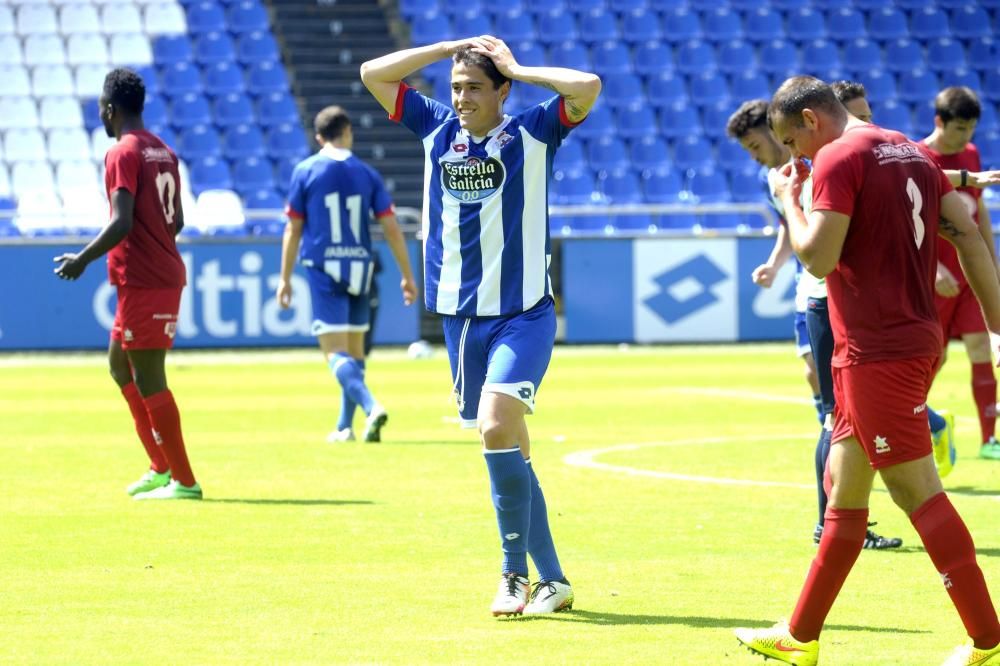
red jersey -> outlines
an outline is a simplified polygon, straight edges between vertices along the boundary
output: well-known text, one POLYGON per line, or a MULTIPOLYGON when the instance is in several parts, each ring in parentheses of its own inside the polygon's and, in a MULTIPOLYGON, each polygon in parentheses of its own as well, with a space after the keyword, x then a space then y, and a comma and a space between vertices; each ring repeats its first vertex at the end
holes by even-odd
POLYGON ((941 196, 953 189, 945 176, 921 148, 900 133, 871 125, 850 127, 842 136, 818 150, 813 163, 813 210, 826 210, 850 216, 850 223, 836 269, 826 278, 835 344, 832 365, 841 367, 876 361, 934 356, 941 353, 942 335, 934 299, 934 281, 937 260, 936 243, 941 196))
POLYGON ((112 284, 140 288, 184 287, 186 280, 186 272, 175 242, 174 215, 180 200, 179 193, 180 180, 177 157, 157 136, 145 130, 139 130, 122 135, 121 139, 109 149, 105 157, 105 183, 109 202, 113 192, 122 189, 128 190, 135 199, 132 228, 126 237, 108 253, 109 278, 112 284))
MULTIPOLYGON (((956 170, 966 169, 975 172, 981 170, 981 162, 978 150, 972 143, 967 144, 963 151, 953 154, 942 154, 921 141, 921 144, 941 169, 956 170)), ((938 249, 938 259, 954 276, 961 287, 968 283, 961 268, 957 252, 952 244, 944 238, 938 237, 937 241, 938 249)), ((982 189, 973 187, 955 188, 968 208, 972 219, 978 224, 979 201, 982 196, 982 189)))

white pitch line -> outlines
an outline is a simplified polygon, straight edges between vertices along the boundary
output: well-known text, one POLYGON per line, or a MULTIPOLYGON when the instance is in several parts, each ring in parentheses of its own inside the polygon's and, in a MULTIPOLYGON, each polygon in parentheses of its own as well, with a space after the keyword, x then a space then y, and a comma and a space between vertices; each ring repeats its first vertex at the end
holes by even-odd
POLYGON ((773 402, 791 404, 812 405, 814 401, 798 396, 788 396, 753 392, 740 389, 726 389, 714 387, 662 387, 655 390, 659 393, 676 393, 684 395, 696 395, 710 397, 720 397, 760 402, 773 402))

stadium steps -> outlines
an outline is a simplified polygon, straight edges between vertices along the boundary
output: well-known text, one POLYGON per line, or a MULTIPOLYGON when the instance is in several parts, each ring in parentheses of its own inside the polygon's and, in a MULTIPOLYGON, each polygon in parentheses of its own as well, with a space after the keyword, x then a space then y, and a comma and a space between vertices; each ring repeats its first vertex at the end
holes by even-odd
POLYGON ((384 111, 364 87, 359 78, 359 69, 362 62, 399 48, 391 34, 382 9, 370 0, 341 0, 322 2, 310 2, 299 0, 269 0, 274 29, 282 45, 284 58, 296 96, 304 108, 303 124, 310 129, 316 113, 329 104, 339 104, 347 110, 355 127, 355 153, 380 171, 397 205, 420 208, 422 203, 423 157, 421 145, 409 131, 388 120, 384 111))

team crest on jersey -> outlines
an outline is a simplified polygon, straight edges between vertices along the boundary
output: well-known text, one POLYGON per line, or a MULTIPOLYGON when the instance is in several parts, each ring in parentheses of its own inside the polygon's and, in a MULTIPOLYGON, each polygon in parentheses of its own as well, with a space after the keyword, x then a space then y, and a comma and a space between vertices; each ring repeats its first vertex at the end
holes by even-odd
POLYGON ((470 156, 460 160, 444 160, 440 161, 442 186, 454 199, 463 202, 478 202, 489 198, 502 188, 506 174, 503 162, 494 157, 481 158, 470 156))
POLYGON ((505 129, 498 134, 495 138, 496 143, 502 148, 504 147, 512 141, 513 141, 514 137, 507 133, 505 129))

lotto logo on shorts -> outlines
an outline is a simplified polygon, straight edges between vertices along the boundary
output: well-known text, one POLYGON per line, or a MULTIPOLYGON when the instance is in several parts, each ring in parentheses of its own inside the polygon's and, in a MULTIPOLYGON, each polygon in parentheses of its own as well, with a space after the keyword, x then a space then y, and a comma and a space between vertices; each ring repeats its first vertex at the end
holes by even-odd
POLYGON ((529 400, 532 396, 532 392, 531 388, 525 387, 521 387, 523 388, 518 389, 518 394, 522 400, 529 400))
POLYGON ((176 322, 166 322, 164 329, 164 334, 171 339, 175 338, 177 326, 176 322))

